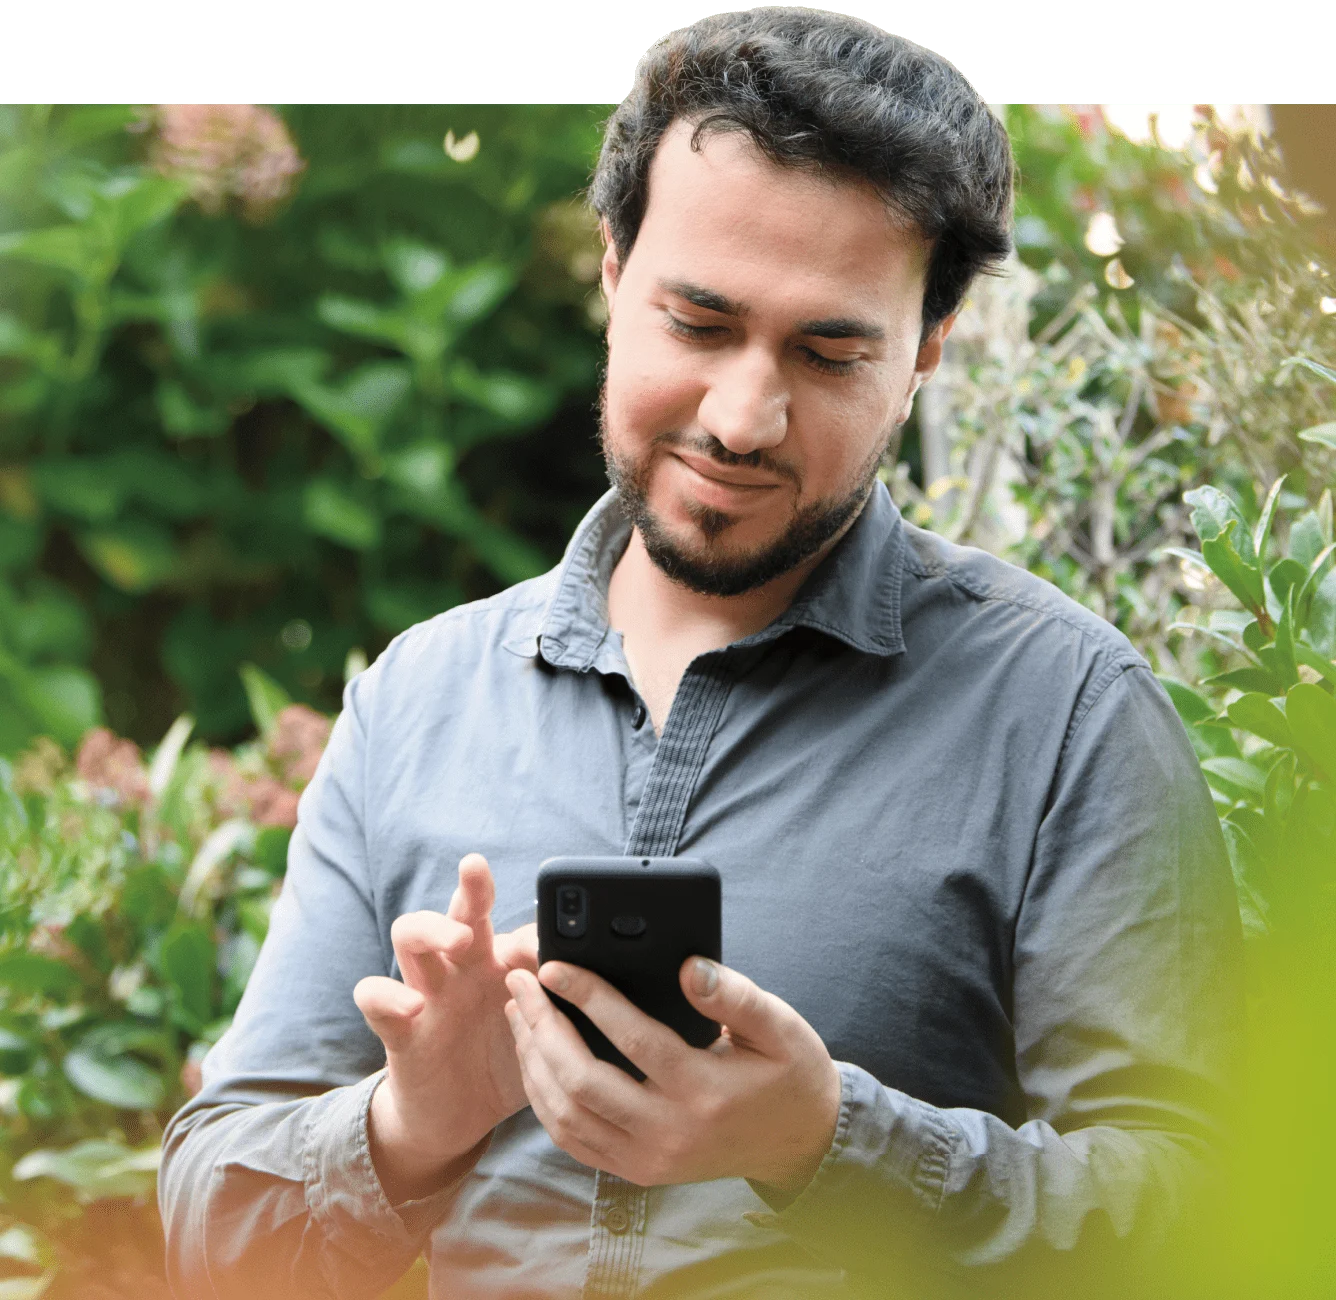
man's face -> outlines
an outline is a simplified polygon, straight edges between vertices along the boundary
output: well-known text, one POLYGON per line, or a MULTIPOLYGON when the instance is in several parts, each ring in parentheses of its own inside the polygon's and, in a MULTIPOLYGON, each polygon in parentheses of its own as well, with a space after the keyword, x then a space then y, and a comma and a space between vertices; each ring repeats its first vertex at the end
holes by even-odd
POLYGON ((707 134, 699 153, 690 150, 691 127, 679 121, 664 135, 651 166, 648 206, 633 249, 622 266, 609 246, 602 273, 610 314, 602 438, 610 475, 653 560, 670 576, 705 594, 730 595, 759 586, 814 555, 854 518, 870 490, 889 437, 908 417, 915 388, 935 370, 948 322, 920 343, 922 298, 929 248, 920 235, 896 221, 871 186, 774 165, 741 133, 707 134))

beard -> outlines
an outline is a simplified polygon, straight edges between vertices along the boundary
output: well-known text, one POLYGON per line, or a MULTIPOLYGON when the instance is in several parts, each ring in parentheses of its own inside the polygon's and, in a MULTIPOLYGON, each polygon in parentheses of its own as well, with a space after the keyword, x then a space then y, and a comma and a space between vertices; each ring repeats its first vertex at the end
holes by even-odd
POLYGON ((649 453, 636 461, 616 455, 608 434, 606 386, 600 395, 600 440, 610 484, 616 490, 623 513, 639 532, 651 561, 671 580, 700 595, 725 597, 738 595, 760 587, 786 573, 814 555, 855 518, 871 492, 895 429, 890 430, 861 468, 846 493, 816 500, 796 511, 783 532, 771 542, 742 553, 731 553, 713 545, 736 520, 727 513, 692 502, 686 509, 704 537, 704 545, 692 549, 674 537, 647 503, 653 449, 676 446, 725 466, 767 470, 801 487, 795 469, 759 450, 744 454, 733 453, 708 433, 692 438, 676 433, 662 433, 653 439, 649 453))

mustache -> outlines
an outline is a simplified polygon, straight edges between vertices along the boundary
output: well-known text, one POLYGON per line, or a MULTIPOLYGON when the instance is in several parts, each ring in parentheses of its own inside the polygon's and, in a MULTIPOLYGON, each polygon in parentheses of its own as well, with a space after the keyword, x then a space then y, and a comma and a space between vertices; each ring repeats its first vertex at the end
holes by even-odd
POLYGON ((689 437, 674 431, 658 434, 653 440, 653 446, 677 448, 716 462, 722 466, 760 470, 797 484, 798 476, 794 468, 787 462, 771 455, 766 450, 756 449, 747 453, 737 453, 730 450, 719 440, 712 435, 704 434, 689 437))

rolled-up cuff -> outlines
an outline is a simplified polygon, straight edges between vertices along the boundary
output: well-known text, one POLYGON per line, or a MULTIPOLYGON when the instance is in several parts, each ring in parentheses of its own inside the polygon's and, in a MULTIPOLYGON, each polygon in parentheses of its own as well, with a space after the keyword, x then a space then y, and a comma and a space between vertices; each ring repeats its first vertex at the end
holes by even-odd
MULTIPOLYGON (((334 1257, 352 1253, 364 1261, 368 1230, 384 1243, 387 1257, 401 1254, 404 1270, 421 1251, 434 1225, 446 1214, 464 1176, 426 1197, 392 1206, 380 1182, 371 1157, 368 1130, 369 1111, 374 1090, 386 1075, 383 1069, 356 1084, 333 1089, 309 1103, 304 1144, 304 1174, 306 1201, 313 1220, 320 1228, 334 1257)), ((329 1272, 331 1280, 342 1272, 336 1263, 329 1272)))
POLYGON ((796 1196, 788 1197, 754 1182, 753 1188, 776 1212, 760 1225, 783 1231, 814 1254, 842 1266, 867 1262, 867 1251, 876 1235, 909 1225, 887 1222, 887 1218, 934 1216, 941 1204, 957 1134, 942 1111, 880 1084, 870 1073, 856 1066, 840 1062, 841 1100, 834 1140, 812 1179, 796 1196))

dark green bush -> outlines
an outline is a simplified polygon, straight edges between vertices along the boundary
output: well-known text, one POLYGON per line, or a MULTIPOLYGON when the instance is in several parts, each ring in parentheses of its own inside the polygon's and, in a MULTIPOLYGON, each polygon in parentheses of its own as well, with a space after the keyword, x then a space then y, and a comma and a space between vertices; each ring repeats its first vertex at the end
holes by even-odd
POLYGON ((594 227, 577 197, 597 146, 599 111, 588 107, 294 108, 279 115, 243 107, 139 112, 126 108, 0 109, 0 754, 44 732, 71 746, 102 714, 120 731, 150 741, 187 708, 207 737, 240 739, 248 723, 237 667, 259 663, 298 698, 332 709, 349 649, 376 652, 392 634, 437 611, 543 570, 601 485, 592 411, 599 358, 594 227))

